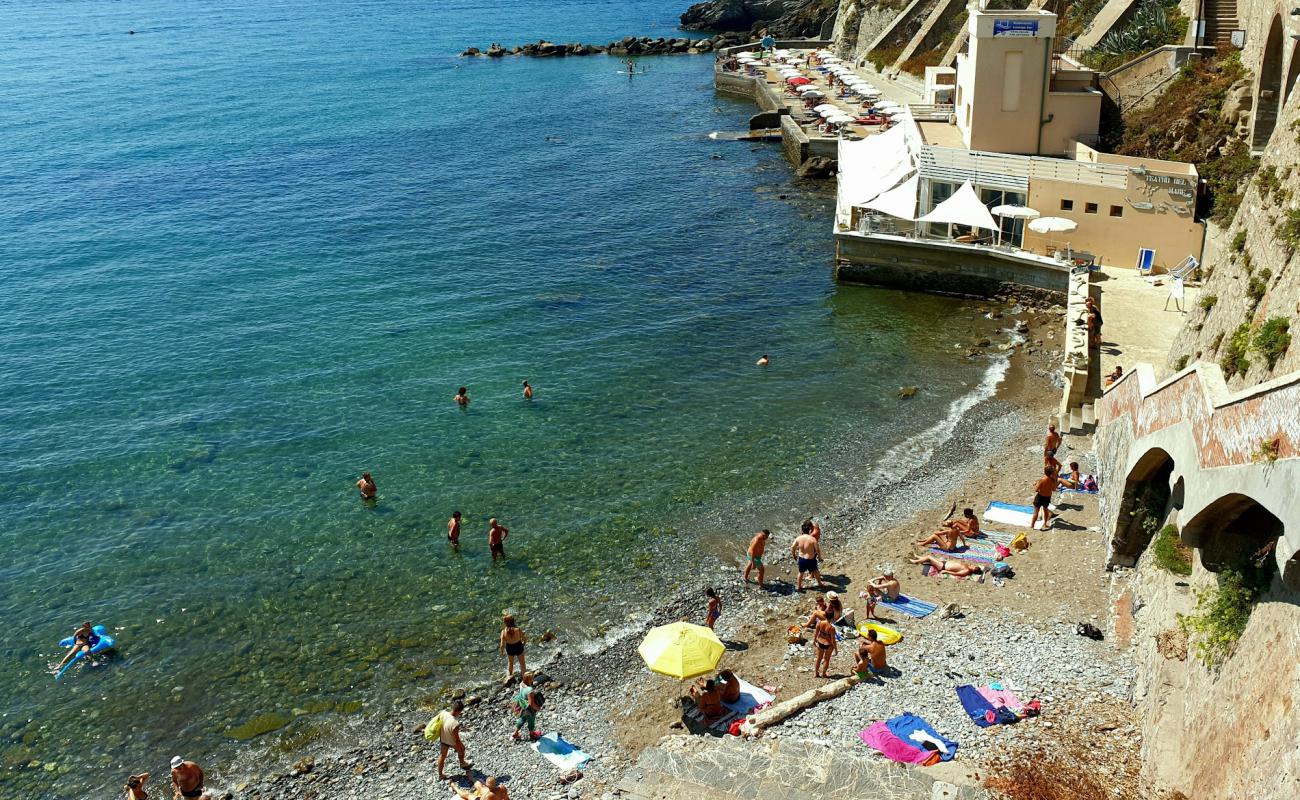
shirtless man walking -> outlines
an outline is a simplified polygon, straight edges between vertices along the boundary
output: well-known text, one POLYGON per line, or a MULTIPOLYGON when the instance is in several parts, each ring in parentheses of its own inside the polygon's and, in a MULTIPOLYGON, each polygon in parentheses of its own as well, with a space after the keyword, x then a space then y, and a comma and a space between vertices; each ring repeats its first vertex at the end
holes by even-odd
POLYGON ((792 542, 791 553, 797 564, 797 573, 796 586, 798 591, 802 591, 805 572, 811 575, 817 582, 819 588, 826 588, 820 574, 818 560, 821 556, 820 546, 817 538, 811 533, 802 533, 792 542))
POLYGON ((461 521, 462 513, 459 511, 454 511, 447 524, 448 531, 447 536, 449 542, 454 549, 459 549, 459 540, 461 529, 461 521))
POLYGON ((489 520, 490 529, 489 532, 489 547, 493 560, 505 557, 504 546, 504 541, 508 534, 508 529, 498 523, 496 517, 489 520))
POLYGON ((763 562, 763 557, 770 534, 769 530, 763 529, 756 534, 751 541, 747 550, 748 562, 743 574, 743 579, 747 584, 751 570, 757 568, 758 574, 758 585, 760 589, 764 589, 764 580, 765 568, 763 562))
POLYGON ((1049 423, 1048 432, 1044 444, 1044 454, 1045 458, 1049 457, 1054 460, 1057 452, 1062 443, 1062 438, 1057 431, 1055 423, 1049 423))
POLYGON ((174 756, 170 763, 174 797, 197 798, 203 796, 204 773, 198 765, 191 761, 184 760, 178 756, 174 756))
POLYGON ((1042 530, 1046 530, 1051 524, 1052 518, 1050 508, 1052 494, 1057 487, 1057 480, 1055 472, 1051 467, 1044 467, 1043 476, 1037 482, 1035 486, 1035 496, 1033 500, 1033 512, 1031 516, 1031 530, 1037 529, 1036 524, 1041 510, 1043 517, 1043 523, 1042 530))

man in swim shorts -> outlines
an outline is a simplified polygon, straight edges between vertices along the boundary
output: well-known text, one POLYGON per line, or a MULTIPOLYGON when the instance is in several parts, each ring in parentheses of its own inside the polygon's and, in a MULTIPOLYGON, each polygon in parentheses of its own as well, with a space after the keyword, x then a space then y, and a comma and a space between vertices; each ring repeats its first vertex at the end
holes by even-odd
POLYGON ((501 558, 505 558, 504 547, 504 541, 508 534, 508 529, 498 523, 496 517, 489 520, 490 529, 489 532, 489 547, 493 559, 501 558))
POLYGON ((363 500, 374 500, 377 494, 377 486, 370 473, 364 472, 356 484, 363 500))
POLYGON ((910 563, 928 565, 942 573, 960 577, 966 577, 984 572, 982 568, 957 559, 945 559, 929 552, 922 556, 909 559, 910 563))
POLYGON ((1057 486, 1057 479, 1055 471, 1050 467, 1044 467, 1043 477, 1038 480, 1035 486, 1035 495, 1033 501, 1033 512, 1031 516, 1031 530, 1035 528, 1041 510, 1043 517, 1043 530, 1047 529, 1051 524, 1051 513, 1050 509, 1051 497, 1057 486))
POLYGON ((1048 432, 1044 444, 1044 453, 1045 457, 1050 457, 1054 459, 1057 451, 1062 443, 1062 438, 1057 431, 1055 423, 1049 423, 1048 432))
POLYGON ((452 515, 447 524, 448 530, 447 537, 449 542, 455 550, 459 548, 459 540, 461 529, 461 512, 457 510, 452 515))
POLYGON ((743 581, 748 582, 751 570, 758 568, 758 585, 760 589, 764 589, 764 576, 765 570, 763 562, 763 557, 770 534, 769 530, 763 529, 754 536, 749 545, 747 553, 748 562, 743 575, 743 581))
POLYGON ((877 631, 873 629, 869 629, 865 638, 860 640, 855 667, 856 676, 861 680, 867 680, 868 676, 877 677, 885 673, 888 669, 886 660, 885 645, 879 641, 877 631))
POLYGON ((198 765, 191 761, 184 760, 179 756, 174 756, 170 763, 174 795, 186 798, 198 798, 203 795, 204 773, 198 765))
POLYGON ((791 553, 796 560, 797 568, 796 586, 798 591, 802 591, 805 574, 810 574, 817 582, 819 588, 826 588, 820 574, 818 560, 821 556, 819 541, 810 533, 803 533, 792 542, 791 553))

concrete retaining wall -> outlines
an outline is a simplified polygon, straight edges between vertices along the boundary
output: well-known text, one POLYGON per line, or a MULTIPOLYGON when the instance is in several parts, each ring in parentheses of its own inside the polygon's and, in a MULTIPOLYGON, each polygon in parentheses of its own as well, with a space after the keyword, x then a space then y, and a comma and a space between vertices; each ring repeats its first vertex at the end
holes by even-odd
POLYGON ((988 296, 1006 291, 1040 290, 1054 302, 1060 302, 1067 289, 1068 271, 1063 268, 1031 265, 998 257, 994 254, 979 250, 959 251, 919 241, 892 242, 836 234, 836 278, 845 282, 884 286, 924 292, 973 296, 988 296))

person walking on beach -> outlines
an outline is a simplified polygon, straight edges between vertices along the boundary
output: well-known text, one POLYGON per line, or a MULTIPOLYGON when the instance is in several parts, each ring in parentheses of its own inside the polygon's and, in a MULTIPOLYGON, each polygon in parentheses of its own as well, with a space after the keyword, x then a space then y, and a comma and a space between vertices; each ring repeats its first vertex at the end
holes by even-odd
POLYGON ((377 494, 377 485, 369 472, 363 472, 362 477, 355 483, 363 500, 372 500, 376 498, 377 494))
POLYGON ((1044 468, 1043 477, 1038 480, 1035 486, 1035 495, 1033 501, 1033 512, 1031 516, 1031 530, 1036 529, 1035 526, 1041 510, 1043 518, 1042 530, 1046 530, 1051 524, 1051 514, 1050 507, 1052 494, 1057 488, 1056 472, 1049 466, 1044 468))
POLYGON ((1058 450, 1062 443, 1062 438, 1057 431, 1056 423, 1049 423, 1048 432, 1044 444, 1044 456, 1054 459, 1058 450))
POLYGON ((149 772, 144 772, 137 775, 130 775, 124 787, 126 795, 126 800, 146 800, 148 793, 144 786, 149 777, 149 772))
POLYGON ((543 693, 534 688, 534 676, 532 672, 523 673, 520 687, 513 699, 517 717, 515 731, 512 735, 512 739, 516 741, 523 740, 523 729, 527 727, 529 740, 538 738, 540 734, 536 727, 536 716, 543 706, 545 699, 543 693))
POLYGON ((707 600, 706 623, 711 630, 715 628, 716 623, 720 616, 722 609, 722 604, 716 590, 712 587, 705 588, 705 595, 707 600))
POLYGON ((493 559, 501 558, 505 558, 504 546, 504 542, 509 532, 507 528, 499 524, 497 518, 491 518, 489 521, 490 528, 489 533, 489 548, 493 559))
POLYGON ((461 385, 454 399, 457 404, 463 408, 467 408, 470 402, 470 399, 467 393, 467 387, 461 385))
POLYGON ((514 615, 506 613, 503 617, 503 629, 500 635, 499 653, 507 657, 508 665, 507 683, 513 680, 515 660, 518 660, 521 677, 526 671, 525 655, 526 635, 517 625, 514 615))
POLYGON ((815 677, 830 678, 829 671, 831 659, 836 650, 836 637, 835 626, 829 621, 824 613, 819 612, 813 639, 816 653, 815 670, 815 677))
POLYGON ((192 761, 185 760, 178 756, 171 758, 170 766, 174 797, 197 798, 203 796, 204 774, 201 768, 192 761))
POLYGON ((447 536, 449 542, 454 549, 459 550, 459 541, 461 530, 461 521, 462 513, 458 510, 452 512, 452 514, 447 524, 448 531, 447 536))
POLYGON ((810 574, 817 582, 819 588, 826 588, 820 574, 818 560, 821 556, 820 544, 810 531, 797 536, 793 542, 791 548, 792 557, 796 558, 797 570, 796 589, 802 591, 805 574, 810 574))
POLYGON ((764 590, 764 576, 765 570, 763 559, 766 545, 770 536, 770 530, 763 529, 756 534, 751 541, 747 550, 748 562, 743 574, 743 581, 748 583, 751 570, 757 568, 757 579, 759 588, 764 590))
POLYGON ((522 395, 525 400, 531 400, 533 397, 534 391, 528 380, 524 380, 522 383, 523 388, 522 395))
POLYGON ((433 725, 441 719, 439 735, 439 756, 437 766, 438 779, 446 781, 445 768, 445 761, 449 751, 456 751, 460 767, 467 773, 472 767, 472 763, 466 758, 465 749, 460 733, 460 718, 464 709, 464 702, 457 699, 449 710, 442 711, 428 724, 433 725))

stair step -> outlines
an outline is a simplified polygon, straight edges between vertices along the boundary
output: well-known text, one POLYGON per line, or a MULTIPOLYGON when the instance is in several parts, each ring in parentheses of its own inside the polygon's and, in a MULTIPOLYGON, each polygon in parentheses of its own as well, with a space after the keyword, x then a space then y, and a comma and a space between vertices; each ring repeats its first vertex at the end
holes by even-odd
POLYGON ((1082 405, 1082 412, 1081 416, 1083 424, 1086 426, 1093 426, 1096 422, 1094 405, 1090 403, 1082 405))

